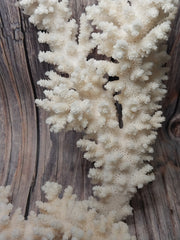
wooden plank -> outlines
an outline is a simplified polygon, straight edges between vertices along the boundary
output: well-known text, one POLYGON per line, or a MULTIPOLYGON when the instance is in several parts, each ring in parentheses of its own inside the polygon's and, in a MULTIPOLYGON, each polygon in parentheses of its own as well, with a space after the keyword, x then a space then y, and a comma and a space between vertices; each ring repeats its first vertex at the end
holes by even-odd
MULTIPOLYGON (((0 3, 0 184, 3 185, 11 184, 13 192, 12 200, 15 207, 20 206, 25 216, 32 209, 36 210, 34 201, 43 199, 40 188, 47 180, 56 181, 65 186, 72 185, 80 200, 86 198, 91 194, 91 185, 87 175, 90 164, 82 158, 82 153, 76 147, 76 142, 82 135, 74 132, 56 134, 50 133, 48 127, 45 122, 47 115, 44 111, 35 107, 34 99, 43 97, 42 89, 35 83, 40 79, 44 77, 44 73, 53 67, 47 64, 38 62, 37 56, 40 49, 47 49, 46 45, 39 45, 37 39, 37 31, 28 21, 27 17, 23 15, 15 5, 16 0, 7 1, 1 0, 0 3)), ((166 117, 166 121, 159 133, 155 146, 154 161, 153 163, 156 179, 153 183, 149 184, 136 194, 132 201, 134 209, 134 215, 127 219, 132 232, 136 235, 138 240, 180 240, 180 162, 179 158, 180 154, 180 106, 179 95, 180 85, 179 81, 180 75, 180 11, 179 9, 169 40, 169 46, 168 50, 172 57, 169 64, 170 68, 169 80, 167 85, 168 89, 168 93, 166 98, 163 103, 164 113, 166 117)), ((71 0, 70 4, 73 10, 73 16, 78 20, 81 13, 87 4, 93 4, 96 0, 71 0)))

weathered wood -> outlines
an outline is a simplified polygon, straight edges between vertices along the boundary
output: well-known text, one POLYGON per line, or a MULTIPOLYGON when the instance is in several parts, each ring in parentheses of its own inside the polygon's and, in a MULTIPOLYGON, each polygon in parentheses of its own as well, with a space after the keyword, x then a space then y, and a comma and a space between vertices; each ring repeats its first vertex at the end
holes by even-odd
MULTIPOLYGON (((3 185, 11 184, 13 193, 12 200, 15 207, 20 206, 24 215, 27 215, 30 210, 35 209, 35 201, 44 198, 41 195, 40 187, 48 180, 60 182, 65 187, 68 185, 72 185, 79 198, 82 199, 87 198, 91 192, 91 186, 87 176, 90 163, 84 160, 80 151, 76 146, 76 141, 81 135, 74 132, 56 134, 50 133, 48 127, 45 123, 46 115, 45 111, 36 108, 34 102, 34 98, 43 98, 42 90, 36 83, 39 79, 44 77, 45 71, 52 67, 44 63, 41 65, 38 61, 37 56, 40 49, 47 49, 47 45, 39 45, 37 39, 36 29, 29 23, 27 18, 15 5, 16 0, 7 1, 1 0, 0 3, 0 184, 3 185)), ((138 240, 180 240, 180 162, 179 158, 180 152, 180 106, 179 95, 180 85, 179 81, 180 75, 180 12, 179 10, 169 41, 169 46, 168 50, 171 54, 172 58, 169 64, 170 68, 170 78, 168 82, 168 93, 166 98, 163 103, 164 113, 166 117, 166 121, 159 133, 155 146, 154 161, 153 163, 156 179, 153 183, 149 184, 136 194, 132 201, 132 205, 134 208, 134 216, 126 219, 131 228, 131 232, 136 235, 138 240)), ((96 0, 71 0, 70 4, 73 10, 73 16, 78 19, 85 6, 94 3, 96 0)))

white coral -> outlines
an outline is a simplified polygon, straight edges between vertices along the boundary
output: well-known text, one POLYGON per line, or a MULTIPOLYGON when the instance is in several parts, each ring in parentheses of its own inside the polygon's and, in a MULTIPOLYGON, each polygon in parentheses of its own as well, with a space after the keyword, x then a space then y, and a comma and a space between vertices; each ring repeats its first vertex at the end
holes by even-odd
POLYGON ((85 158, 93 162, 95 167, 89 171, 89 175, 97 185, 93 187, 94 195, 103 199, 96 207, 101 209, 103 213, 114 210, 118 219, 124 217, 131 213, 129 202, 137 187, 141 188, 144 184, 155 179, 151 173, 152 167, 145 162, 152 160, 151 155, 153 151, 152 144, 156 138, 156 129, 160 127, 163 120, 160 103, 166 91, 162 81, 167 79, 166 73, 167 69, 161 67, 166 63, 168 58, 164 44, 170 30, 171 21, 174 17, 176 8, 172 1, 167 0, 165 5, 163 0, 153 1, 147 1, 143 3, 139 0, 133 1, 131 5, 124 1, 100 0, 97 5, 86 7, 86 14, 82 14, 80 22, 80 32, 76 40, 78 26, 73 19, 69 21, 70 15, 67 9, 68 1, 63 2, 39 0, 35 6, 23 5, 24 1, 20 1, 21 6, 25 6, 25 12, 32 11, 30 21, 39 27, 47 29, 47 33, 39 32, 39 41, 48 43, 52 51, 40 52, 39 59, 57 65, 57 70, 67 74, 67 78, 53 71, 46 73, 50 80, 40 80, 38 84, 49 89, 44 91, 46 99, 42 100, 36 100, 37 104, 51 113, 47 121, 53 131, 57 132, 63 129, 69 130, 84 131, 86 134, 83 140, 79 140, 77 144, 85 151, 85 158), (120 130, 116 112, 115 102, 122 104, 123 128, 120 130), (96 46, 98 54, 106 56, 105 60, 97 60, 87 56, 96 46), (98 32, 93 32, 88 20, 92 21, 98 32), (116 76, 120 80, 112 81, 107 81, 107 76, 112 77, 116 76), (148 9, 145 15, 141 13, 148 9), (114 61, 108 59, 113 57, 114 61))
POLYGON ((11 217, 10 214, 12 209, 12 205, 8 201, 10 187, 1 187, 0 190, 0 239, 3 240, 43 240, 41 239, 52 240, 58 239, 67 240, 106 240, 116 240, 120 239, 127 240, 135 240, 135 238, 129 235, 127 225, 122 222, 114 223, 114 219, 112 215, 105 216, 97 214, 95 210, 93 209, 88 210, 88 205, 86 201, 76 201, 76 195, 72 195, 72 188, 70 187, 66 188, 62 199, 58 198, 60 192, 62 187, 56 183, 48 182, 42 187, 48 201, 44 203, 40 201, 36 203, 40 212, 38 215, 32 212, 27 220, 25 220, 18 209, 11 217))
POLYGON ((44 91, 46 99, 42 100, 36 100, 36 103, 50 113, 47 122, 50 126, 52 131, 70 130, 83 131, 86 135, 76 143, 85 152, 84 157, 94 163, 94 168, 90 169, 89 175, 95 185, 93 188, 94 198, 88 201, 88 205, 106 215, 113 214, 116 220, 122 219, 132 212, 129 202, 136 190, 154 179, 152 168, 147 162, 151 161, 153 150, 152 145, 156 139, 157 131, 164 119, 159 103, 165 95, 166 91, 163 81, 167 79, 167 68, 163 67, 169 58, 166 52, 166 42, 172 21, 175 15, 177 0, 149 0, 145 1, 135 0, 130 3, 124 0, 99 0, 97 5, 89 6, 81 17, 79 31, 76 21, 71 18, 71 12, 68 6, 68 0, 24 0, 20 0, 19 4, 30 17, 29 20, 39 28, 47 30, 46 32, 39 32, 39 42, 49 44, 50 51, 40 53, 38 59, 55 65, 57 70, 45 73, 49 80, 40 80, 39 84, 48 89, 44 91), (117 113, 116 106, 122 106, 122 112, 123 128, 120 128, 117 113), (95 49, 99 55, 96 60, 90 56, 95 49), (99 56, 103 60, 98 60, 99 56), (92 27, 96 28, 95 32, 92 27))

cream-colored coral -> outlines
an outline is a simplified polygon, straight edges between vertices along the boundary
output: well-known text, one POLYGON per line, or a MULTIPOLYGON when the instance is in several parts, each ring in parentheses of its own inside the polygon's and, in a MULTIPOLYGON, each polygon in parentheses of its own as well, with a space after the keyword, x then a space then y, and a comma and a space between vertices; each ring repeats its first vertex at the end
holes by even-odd
POLYGON ((48 30, 46 33, 39 31, 39 42, 49 44, 51 51, 40 52, 39 57, 40 61, 44 61, 56 65, 58 73, 51 71, 46 73, 48 80, 40 80, 38 84, 49 89, 44 91, 46 98, 42 100, 35 100, 38 105, 51 113, 46 122, 51 126, 51 130, 57 132, 63 129, 81 131, 85 132, 85 137, 76 143, 85 151, 84 157, 90 161, 94 162, 94 168, 90 169, 89 176, 96 185, 92 188, 95 196, 101 199, 97 202, 95 198, 92 204, 103 213, 113 211, 118 219, 122 219, 131 213, 129 202, 134 193, 146 183, 153 180, 152 168, 147 162, 152 161, 153 145, 157 134, 156 130, 160 127, 163 120, 160 103, 166 92, 163 80, 167 80, 167 67, 162 67, 168 60, 165 43, 167 39, 171 24, 176 12, 176 1, 170 0, 149 0, 145 1, 137 0, 130 2, 119 0, 99 0, 97 5, 86 7, 86 13, 81 15, 79 34, 77 38, 78 27, 74 19, 70 19, 71 15, 68 6, 68 1, 57 2, 59 1, 37 0, 30 1, 21 0, 20 5, 24 8, 26 13, 31 15, 29 20, 39 28, 48 30), (122 104, 122 110, 123 128, 119 128, 119 124, 115 104, 122 104), (90 57, 90 52, 97 47, 97 53, 104 56, 105 60, 98 60, 90 57), (108 77, 116 77, 116 81, 108 81, 108 77), (97 31, 93 32, 90 22, 96 27, 97 31), (145 15, 143 9, 147 9, 145 15), (60 73, 65 73, 65 76, 60 73))
POLYGON ((19 208, 11 217, 10 214, 12 209, 12 205, 8 201, 10 187, 0 187, 0 240, 16 240, 14 239, 23 240, 54 240, 58 239, 67 240, 118 240, 135 240, 135 238, 130 236, 128 232, 128 228, 126 224, 122 222, 114 223, 114 219, 112 215, 105 216, 97 214, 95 209, 88 210, 88 205, 86 201, 76 201, 76 195, 72 195, 72 188, 70 187, 66 188, 62 199, 58 198, 62 187, 56 183, 48 182, 42 187, 48 201, 44 203, 39 201, 37 203, 40 213, 37 215, 32 211, 27 221, 22 217, 19 208))
MULTIPOLYGON (((105 239, 130 239, 129 235, 120 237, 120 235, 112 237, 106 235, 113 228, 113 219, 118 222, 132 212, 129 202, 135 192, 145 184, 153 180, 152 167, 148 162, 152 160, 153 144, 156 138, 157 130, 164 119, 162 115, 160 102, 166 93, 164 82, 167 78, 168 69, 164 67, 169 57, 166 52, 166 42, 171 25, 177 9, 176 5, 178 1, 174 0, 148 0, 144 1, 138 0, 129 1, 123 0, 98 0, 98 4, 87 7, 86 12, 81 15, 79 29, 75 20, 71 18, 71 12, 68 6, 68 0, 20 0, 19 4, 30 17, 29 20, 40 29, 47 31, 38 33, 40 43, 47 43, 50 47, 50 51, 39 53, 39 60, 56 65, 56 71, 50 71, 46 73, 48 80, 44 79, 39 81, 39 85, 48 89, 44 91, 46 99, 36 100, 36 104, 50 113, 47 121, 52 131, 58 132, 63 129, 81 131, 85 133, 83 139, 78 140, 77 145, 85 152, 84 157, 95 164, 89 172, 93 185, 93 197, 85 202, 76 202, 73 198, 67 199, 65 194, 63 200, 55 200, 42 204, 38 204, 47 215, 39 215, 37 225, 40 232, 47 232, 40 227, 45 223, 47 229, 52 229, 52 237, 46 239, 53 239, 56 224, 66 222, 61 234, 69 231, 70 226, 74 225, 74 221, 82 215, 89 223, 93 222, 90 216, 95 210, 88 210, 89 207, 98 211, 96 218, 102 214, 111 218, 110 228, 106 230, 105 239), (117 108, 122 106, 122 117, 123 125, 119 122, 117 108), (74 214, 69 217, 72 207, 71 202, 75 207, 74 214), (92 58, 92 51, 97 51, 97 58, 92 58), (58 214, 58 222, 53 220, 57 210, 58 214), (61 213, 61 204, 65 206, 65 211, 61 213), (50 208, 55 209, 51 212, 50 208)), ((86 224, 79 227, 83 232, 96 226, 87 227, 86 224)), ((51 191, 48 183, 45 188, 51 191)), ((75 236, 71 239, 82 239, 75 236)), ((106 217, 102 217, 104 225, 105 218, 106 217)), ((49 191, 47 197, 51 196, 49 191)), ((116 234, 115 229, 112 234, 116 234)))

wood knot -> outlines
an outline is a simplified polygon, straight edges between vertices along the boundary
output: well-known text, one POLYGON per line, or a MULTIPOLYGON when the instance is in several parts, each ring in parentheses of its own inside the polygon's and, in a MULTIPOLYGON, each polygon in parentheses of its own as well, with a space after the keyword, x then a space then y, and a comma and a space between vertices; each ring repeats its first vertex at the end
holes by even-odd
POLYGON ((169 135, 174 138, 178 138, 179 141, 180 137, 180 114, 177 115, 171 119, 169 126, 169 135))

